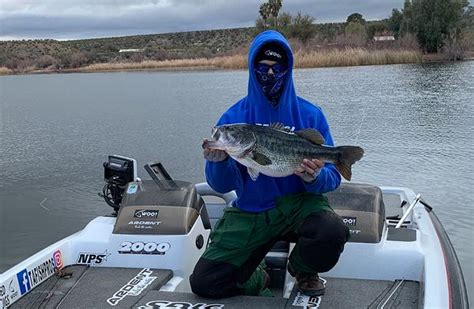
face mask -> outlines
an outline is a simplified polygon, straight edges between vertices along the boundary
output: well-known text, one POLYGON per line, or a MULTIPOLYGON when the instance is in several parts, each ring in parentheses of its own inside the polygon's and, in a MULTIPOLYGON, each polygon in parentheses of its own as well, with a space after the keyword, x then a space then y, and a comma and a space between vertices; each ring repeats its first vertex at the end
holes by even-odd
POLYGON ((270 74, 268 73, 270 66, 263 64, 256 64, 255 71, 257 80, 261 86, 264 94, 270 102, 274 105, 278 104, 279 99, 281 95, 283 89, 283 85, 287 72, 283 66, 276 64, 272 66, 272 71, 274 71, 274 74, 270 74))

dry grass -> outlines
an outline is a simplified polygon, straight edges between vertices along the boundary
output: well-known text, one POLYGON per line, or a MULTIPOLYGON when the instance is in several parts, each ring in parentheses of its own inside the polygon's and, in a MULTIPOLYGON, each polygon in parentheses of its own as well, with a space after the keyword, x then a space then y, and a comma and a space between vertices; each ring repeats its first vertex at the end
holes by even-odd
POLYGON ((417 51, 405 50, 393 50, 389 49, 379 50, 368 50, 360 48, 346 48, 348 49, 336 50, 338 49, 330 50, 303 52, 297 52, 295 55, 295 67, 301 68, 322 67, 347 66, 372 65, 397 64, 402 63, 416 63, 421 62, 421 53, 417 51))
MULTIPOLYGON (((336 66, 380 65, 386 64, 409 63, 417 63, 422 61, 422 56, 420 52, 411 50, 395 50, 391 49, 379 50, 368 50, 360 48, 349 48, 345 49, 334 49, 328 50, 306 51, 299 49, 295 54, 295 68, 331 67, 336 66)), ((230 69, 247 69, 247 56, 242 54, 235 54, 235 55, 211 58, 183 59, 156 61, 130 62, 101 63, 63 71, 82 72, 118 71, 139 70, 179 70, 230 69)), ((15 73, 16 72, 5 67, 0 67, 0 75, 6 75, 15 73)), ((32 67, 21 71, 22 73, 33 72, 51 72, 54 70, 36 70, 32 67)))
MULTIPOLYGON (((298 51, 295 55, 295 68, 302 68, 325 67, 342 66, 375 65, 407 63, 416 63, 421 62, 421 55, 418 51, 404 50, 368 50, 360 48, 349 48, 340 50, 335 49, 318 51, 298 51)), ((143 70, 151 69, 149 70, 187 69, 191 70, 196 69, 247 69, 247 56, 239 54, 230 56, 210 58, 184 59, 157 61, 106 63, 95 64, 74 70, 77 71, 88 72, 101 71, 143 70)))
POLYGON ((245 69, 247 66, 246 56, 240 55, 235 55, 233 56, 229 56, 212 58, 182 59, 155 61, 131 62, 107 63, 94 64, 79 69, 77 70, 85 72, 100 71, 131 70, 163 69, 241 69, 245 69))
POLYGON ((12 70, 6 67, 0 67, 0 75, 5 75, 12 74, 13 72, 12 70))

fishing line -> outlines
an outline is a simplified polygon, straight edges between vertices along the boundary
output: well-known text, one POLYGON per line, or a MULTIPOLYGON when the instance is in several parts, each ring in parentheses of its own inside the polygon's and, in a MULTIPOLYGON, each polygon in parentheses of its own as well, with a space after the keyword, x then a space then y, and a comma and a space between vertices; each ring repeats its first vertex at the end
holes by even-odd
POLYGON ((363 113, 362 118, 359 125, 357 132, 356 131, 355 144, 359 143, 358 142, 359 136, 361 132, 362 125, 364 124, 367 114, 367 106, 364 106, 362 112, 363 113))
POLYGON ((48 211, 50 210, 50 209, 43 205, 44 201, 45 203, 48 198, 44 198, 42 202, 39 203, 40 206, 44 209, 48 211))

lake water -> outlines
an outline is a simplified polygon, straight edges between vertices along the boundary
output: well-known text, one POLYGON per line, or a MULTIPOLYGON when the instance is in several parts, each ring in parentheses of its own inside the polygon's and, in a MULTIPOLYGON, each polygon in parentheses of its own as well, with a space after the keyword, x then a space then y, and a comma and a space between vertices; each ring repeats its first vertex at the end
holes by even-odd
MULTIPOLYGON (((147 162, 160 160, 174 178, 198 182, 203 181, 202 138, 209 136, 211 127, 222 113, 246 92, 247 71, 208 71, 204 72, 143 72, 9 76, 0 77, 0 273, 47 245, 83 228, 88 221, 99 215, 111 213, 111 209, 96 195, 103 187, 103 163, 109 154, 121 154, 138 159, 140 177, 147 178, 142 167, 147 162)), ((461 263, 470 295, 474 295, 473 208, 474 170, 472 160, 474 153, 474 62, 446 64, 375 66, 297 70, 294 75, 297 93, 321 106, 329 121, 336 144, 359 144, 365 148, 367 154, 353 168, 353 181, 409 187, 420 193, 432 205, 451 238, 461 263)))

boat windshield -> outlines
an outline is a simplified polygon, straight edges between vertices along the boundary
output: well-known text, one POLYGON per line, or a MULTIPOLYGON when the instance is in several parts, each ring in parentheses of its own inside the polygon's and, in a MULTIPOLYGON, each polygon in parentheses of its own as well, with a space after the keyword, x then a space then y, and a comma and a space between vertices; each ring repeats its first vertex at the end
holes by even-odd
POLYGON ((186 207, 195 208, 197 211, 199 206, 199 197, 193 184, 188 182, 176 180, 144 180, 139 182, 133 182, 129 183, 125 192, 122 202, 122 207, 132 205, 136 206, 143 205, 186 207))

